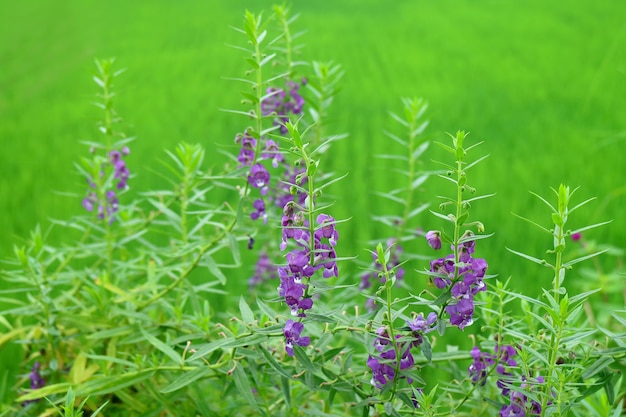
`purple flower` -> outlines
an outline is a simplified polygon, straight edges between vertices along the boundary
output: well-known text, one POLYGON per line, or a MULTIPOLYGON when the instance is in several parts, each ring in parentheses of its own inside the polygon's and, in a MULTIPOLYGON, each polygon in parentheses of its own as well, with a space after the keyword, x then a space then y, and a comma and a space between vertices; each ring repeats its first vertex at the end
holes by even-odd
POLYGON ((420 313, 411 321, 406 321, 406 323, 409 327, 412 332, 412 335, 415 340, 411 344, 412 346, 417 347, 423 342, 423 335, 433 330, 437 319, 437 314, 434 312, 430 312, 427 318, 424 318, 424 314, 420 313))
POLYGON ((315 231, 315 236, 317 239, 328 238, 331 246, 336 246, 337 241, 339 237, 337 230, 335 228, 335 219, 331 216, 324 214, 320 214, 316 219, 317 223, 322 226, 315 231))
POLYGON ((39 362, 38 361, 33 364, 33 366, 29 375, 31 389, 36 389, 41 388, 45 385, 45 381, 41 375, 40 374, 40 370, 41 366, 39 362))
MULTIPOLYGON (((376 330, 377 336, 374 341, 374 347, 378 353, 378 358, 371 355, 368 357, 367 364, 372 371, 372 378, 371 383, 378 388, 382 388, 387 383, 391 381, 395 378, 395 370, 398 365, 396 354, 396 348, 400 355, 399 370, 405 370, 411 368, 415 362, 410 350, 412 343, 402 342, 396 340, 393 344, 386 329, 382 327, 376 330)), ((395 339, 400 339, 401 335, 397 334, 395 339)), ((412 384, 412 380, 408 377, 407 381, 412 384)))
MULTIPOLYGON (((95 191, 90 191, 87 196, 82 201, 82 205, 85 210, 91 212, 97 207, 98 218, 101 219, 107 218, 111 224, 115 219, 114 214, 119 210, 119 201, 114 190, 106 190, 104 199, 100 199, 95 191)), ((125 146, 120 151, 116 150, 109 151, 109 162, 113 168, 113 178, 118 180, 116 188, 121 189, 126 188, 130 173, 122 157, 130 153, 129 147, 125 146)), ((96 189, 96 183, 89 177, 87 181, 91 190, 96 189)), ((101 177, 106 176, 103 170, 101 177)))
POLYGON ((249 279, 249 284, 251 288, 265 281, 276 278, 278 277, 277 272, 276 266, 272 263, 266 251, 262 250, 259 254, 259 257, 255 265, 254 276, 249 279))
POLYGON ((286 351, 289 356, 294 356, 293 346, 297 344, 298 345, 304 347, 308 346, 310 343, 310 337, 301 337, 301 333, 305 326, 300 322, 295 322, 291 319, 286 322, 283 332, 286 340, 285 348, 286 351))
POLYGON ((236 144, 240 144, 241 146, 239 154, 237 158, 240 164, 239 167, 246 166, 250 166, 254 162, 255 156, 255 152, 257 141, 247 131, 242 134, 241 133, 237 134, 234 140, 236 144))
POLYGON ((488 372, 487 371, 488 367, 494 364, 495 359, 495 355, 492 355, 485 352, 481 352, 479 346, 474 346, 470 352, 473 359, 473 363, 469 366, 468 371, 471 377, 474 384, 478 384, 485 385, 488 372))
POLYGON ((257 220, 258 218, 262 218, 265 225, 267 222, 268 215, 267 215, 265 203, 263 199, 258 199, 253 202, 253 206, 255 210, 255 211, 250 214, 251 219, 253 220, 257 220))
POLYGON ((282 266, 277 269, 280 280, 280 284, 278 288, 279 296, 283 297, 286 303, 290 308, 292 315, 302 317, 306 316, 304 311, 312 309, 313 301, 311 298, 305 297, 307 286, 294 276, 289 267, 282 267, 282 266))
MULTIPOLYGON (((32 390, 41 388, 45 386, 45 381, 39 372, 41 367, 40 362, 36 361, 33 365, 29 374, 30 386, 32 390)), ((25 401, 22 405, 26 406, 29 404, 39 401, 40 400, 33 400, 25 401)))
POLYGON ((265 167, 261 164, 255 164, 250 168, 250 172, 248 176, 248 181, 251 186, 255 188, 259 188, 261 190, 261 194, 264 195, 266 194, 269 187, 270 174, 265 167))
POLYGON ((455 326, 462 330, 467 326, 473 324, 473 320, 474 306, 472 298, 461 298, 456 304, 452 305, 448 305, 445 310, 450 316, 450 323, 455 326))
POLYGON ((110 162, 114 168, 114 178, 119 180, 117 186, 118 189, 122 189, 126 188, 128 180, 130 173, 125 163, 122 158, 122 154, 126 155, 130 152, 128 147, 124 147, 121 152, 116 150, 112 150, 109 154, 109 158, 110 162))
POLYGON ((93 192, 92 191, 89 195, 82 200, 82 204, 85 209, 85 210, 90 212, 93 211, 94 205, 97 200, 97 195, 93 192))
POLYGON ((580 233, 574 233, 571 235, 571 239, 574 241, 578 241, 582 238, 582 234, 580 233))
POLYGON ((266 95, 262 98, 261 105, 261 113, 265 116, 275 115, 274 126, 280 126, 280 132, 285 135, 288 131, 285 126, 289 119, 290 115, 298 115, 302 113, 305 102, 299 91, 300 85, 292 81, 287 81, 286 85, 288 92, 283 89, 275 87, 269 87, 266 91, 266 95))
POLYGON ((267 139, 265 143, 265 152, 261 154, 263 159, 272 159, 272 165, 275 169, 280 165, 278 164, 284 161, 283 155, 280 151, 277 143, 270 139, 267 139))
POLYGON ((430 231, 426 233, 425 237, 430 247, 436 250, 440 249, 442 245, 441 237, 439 231, 430 231))
POLYGON ((279 113, 282 105, 285 99, 286 94, 284 90, 274 87, 269 87, 266 91, 267 93, 264 97, 261 102, 261 109, 262 115, 267 116, 273 113, 279 113))
POLYGON ((454 276, 455 271, 454 262, 454 255, 449 255, 444 258, 437 259, 430 262, 430 272, 440 275, 433 278, 433 282, 437 287, 441 289, 445 288, 450 285, 454 276))
POLYGON ((367 361, 367 366, 371 369, 372 375, 371 384, 375 386, 380 389, 382 389, 384 385, 393 380, 395 376, 395 372, 393 367, 386 363, 382 363, 377 359, 369 355, 367 361))

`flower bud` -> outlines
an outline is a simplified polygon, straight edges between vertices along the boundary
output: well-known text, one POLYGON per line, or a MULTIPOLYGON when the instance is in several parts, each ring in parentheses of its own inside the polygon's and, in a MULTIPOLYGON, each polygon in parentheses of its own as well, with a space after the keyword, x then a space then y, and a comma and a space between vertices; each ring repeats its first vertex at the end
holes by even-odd
POLYGON ((430 247, 436 250, 440 249, 442 245, 441 237, 439 231, 435 231, 431 230, 431 231, 427 232, 425 236, 426 239, 430 247))

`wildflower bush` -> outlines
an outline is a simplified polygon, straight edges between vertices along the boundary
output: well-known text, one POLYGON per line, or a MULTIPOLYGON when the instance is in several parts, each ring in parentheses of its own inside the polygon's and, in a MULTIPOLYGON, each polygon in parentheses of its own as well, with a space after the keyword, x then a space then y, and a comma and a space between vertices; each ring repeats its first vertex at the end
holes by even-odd
POLYGON ((594 199, 578 199, 577 190, 566 185, 556 186, 548 196, 534 195, 545 208, 545 218, 535 219, 514 215, 511 220, 529 223, 528 233, 543 233, 554 243, 542 254, 524 252, 523 246, 506 249, 544 268, 545 274, 511 278, 533 281, 543 291, 537 299, 511 290, 506 271, 492 271, 480 243, 497 232, 497 225, 486 225, 471 214, 473 205, 488 205, 490 195, 471 186, 474 166, 489 163, 484 145, 463 131, 429 141, 426 101, 406 97, 388 135, 404 152, 384 155, 397 171, 398 183, 378 192, 385 213, 371 213, 387 236, 372 236, 364 255, 342 252, 340 235, 351 226, 351 218, 335 218, 333 204, 354 179, 346 172, 328 172, 326 163, 336 140, 358 140, 332 131, 333 101, 341 86, 342 66, 331 62, 304 61, 290 8, 277 5, 270 16, 245 12, 240 46, 247 67, 230 81, 242 90, 242 107, 227 110, 241 127, 230 148, 209 150, 198 144, 183 143, 165 153, 165 162, 156 171, 170 182, 170 188, 137 194, 132 188, 133 176, 143 175, 114 104, 121 72, 113 60, 98 60, 94 78, 103 119, 76 166, 83 186, 75 199, 85 214, 54 225, 68 231, 68 241, 52 246, 39 227, 32 232, 27 245, 19 246, 2 278, 9 286, 0 294, 0 346, 15 344, 22 346, 17 382, 9 386, 5 376, 1 415, 212 416, 403 416, 407 415, 620 416, 623 409, 622 372, 626 350, 624 309, 594 308, 589 297, 623 290, 623 275, 583 267, 610 249, 586 240, 586 232, 609 222, 570 228, 570 218, 594 199), (426 181, 438 181, 439 196, 424 196, 419 192, 426 181), (432 163, 427 156, 433 145, 444 149, 447 159, 432 163), (222 301, 231 297, 223 287, 241 289, 236 307, 222 301), (569 284, 576 273, 586 278, 584 289, 569 284))

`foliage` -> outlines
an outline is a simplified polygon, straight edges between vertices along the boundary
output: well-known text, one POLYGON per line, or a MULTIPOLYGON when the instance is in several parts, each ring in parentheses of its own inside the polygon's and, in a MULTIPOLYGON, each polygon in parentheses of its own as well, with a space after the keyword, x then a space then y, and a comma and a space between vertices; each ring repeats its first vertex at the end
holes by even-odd
MULTIPOLYGON (((2 278, 9 286, 0 293, 0 348, 20 345, 18 379, 2 379, 2 413, 14 415, 220 415, 363 415, 542 415, 620 416, 623 399, 621 372, 625 350, 623 309, 611 313, 591 301, 603 288, 571 289, 568 279, 577 265, 612 250, 589 244, 571 252, 588 230, 610 224, 603 222, 569 230, 570 216, 594 199, 575 204, 574 191, 564 184, 553 190, 556 202, 535 194, 548 210, 552 225, 518 216, 548 235, 553 242, 544 259, 515 248, 509 251, 550 271, 551 283, 529 269, 529 276, 544 290, 537 299, 514 291, 489 269, 490 257, 477 258, 482 242, 494 235, 473 213, 474 205, 488 204, 491 194, 480 194, 472 184, 474 167, 488 162, 487 156, 473 156, 480 147, 462 130, 437 144, 448 157, 428 170, 424 158, 432 144, 425 136, 427 103, 421 99, 403 99, 403 116, 391 115, 405 133, 387 133, 404 151, 380 156, 393 161, 399 184, 377 194, 388 201, 383 214, 371 213, 389 235, 372 239, 371 264, 341 252, 341 236, 351 220, 333 217, 334 190, 355 181, 347 172, 329 173, 325 164, 338 140, 353 140, 342 134, 331 134, 334 98, 338 94, 343 73, 339 64, 300 61, 299 33, 291 32, 297 18, 287 6, 275 6, 270 17, 246 11, 239 33, 247 70, 232 81, 242 86, 242 108, 225 110, 244 123, 222 165, 205 169, 206 150, 198 144, 182 143, 167 153, 160 172, 171 188, 133 195, 133 140, 124 134, 114 104, 119 76, 114 60, 97 60, 98 106, 102 112, 98 139, 84 143, 90 150, 75 168, 84 180, 83 215, 55 224, 80 235, 62 245, 52 245, 38 226, 26 245, 15 247, 15 256, 2 278), (221 310, 224 284, 250 271, 254 262, 254 275, 248 280, 249 294, 221 310), (441 182, 438 208, 419 201, 423 183, 433 180, 441 182), (343 272, 343 265, 359 263, 364 271, 359 278, 343 272), (437 250, 447 251, 442 257, 431 256, 437 250)), ((610 276, 599 270, 585 274, 616 285, 624 275, 619 267, 610 276)))

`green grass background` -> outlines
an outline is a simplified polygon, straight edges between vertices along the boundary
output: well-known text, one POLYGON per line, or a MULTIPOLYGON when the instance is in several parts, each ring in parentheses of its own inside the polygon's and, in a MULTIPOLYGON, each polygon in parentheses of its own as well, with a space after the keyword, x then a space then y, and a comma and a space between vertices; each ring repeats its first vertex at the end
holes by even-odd
MULTIPOLYGON (((394 128, 388 111, 401 111, 400 96, 422 96, 430 103, 428 135, 434 140, 445 140, 445 132, 471 131, 470 139, 486 141, 479 151, 492 156, 471 172, 470 181, 481 193, 496 193, 496 197, 476 204, 473 213, 496 236, 480 246, 479 255, 489 258, 491 272, 513 277, 517 288, 536 288, 542 275, 549 284, 549 273, 506 252, 505 245, 539 257, 552 241, 510 214, 515 212, 549 226, 549 213, 528 191, 546 195, 561 182, 581 188, 579 200, 596 195, 599 200, 580 212, 572 227, 614 218, 612 225, 589 233, 590 238, 622 247, 624 243, 626 116, 626 6, 622 0, 585 1, 433 0, 321 0, 293 2, 293 11, 301 13, 295 29, 305 29, 303 58, 341 63, 345 70, 344 87, 334 105, 334 131, 350 133, 323 162, 324 169, 350 175, 332 191, 339 197, 332 213, 338 218, 353 218, 341 227, 340 255, 365 257, 366 242, 387 232, 370 220, 370 214, 388 212, 387 202, 372 193, 399 186, 389 164, 372 157, 394 146, 382 131, 394 128)), ((95 139, 98 110, 90 104, 97 90, 91 79, 95 57, 114 57, 127 71, 118 81, 117 109, 126 121, 126 132, 137 136, 129 161, 134 191, 144 191, 162 184, 148 169, 157 167, 164 150, 182 140, 203 143, 208 149, 231 144, 235 134, 242 129, 242 120, 218 109, 238 107, 240 86, 223 78, 242 75, 245 68, 242 53, 227 46, 244 40, 228 26, 241 26, 245 9, 270 11, 271 1, 74 1, 0 2, 0 253, 4 259, 37 222, 49 226, 49 218, 65 218, 81 212, 80 199, 58 194, 67 191, 82 194, 84 183, 72 165, 88 150, 78 141, 95 139)), ((433 178, 420 199, 435 202, 434 195, 446 192, 446 182, 433 178)), ((435 218, 424 216, 424 230, 440 226, 435 218)), ((424 164, 434 169, 430 159, 446 157, 433 148, 424 164)), ((208 164, 222 164, 215 153, 209 152, 208 164)))

